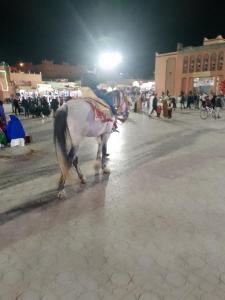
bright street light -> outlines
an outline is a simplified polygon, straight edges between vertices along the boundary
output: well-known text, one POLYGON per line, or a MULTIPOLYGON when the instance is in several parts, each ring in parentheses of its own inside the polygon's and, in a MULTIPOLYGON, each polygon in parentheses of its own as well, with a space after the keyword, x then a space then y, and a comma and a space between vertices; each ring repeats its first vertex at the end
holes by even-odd
POLYGON ((108 70, 112 70, 116 68, 122 61, 122 55, 118 52, 107 52, 100 54, 98 61, 98 64, 100 68, 107 71, 108 70))

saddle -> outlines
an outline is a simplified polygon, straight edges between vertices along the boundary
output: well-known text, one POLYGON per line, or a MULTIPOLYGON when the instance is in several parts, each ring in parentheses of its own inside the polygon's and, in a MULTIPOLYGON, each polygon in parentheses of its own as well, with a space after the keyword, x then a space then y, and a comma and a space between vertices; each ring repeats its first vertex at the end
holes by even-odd
POLYGON ((87 101, 85 102, 89 103, 93 110, 95 119, 96 121, 109 122, 113 122, 111 111, 110 107, 102 100, 98 98, 85 98, 84 101, 87 101))

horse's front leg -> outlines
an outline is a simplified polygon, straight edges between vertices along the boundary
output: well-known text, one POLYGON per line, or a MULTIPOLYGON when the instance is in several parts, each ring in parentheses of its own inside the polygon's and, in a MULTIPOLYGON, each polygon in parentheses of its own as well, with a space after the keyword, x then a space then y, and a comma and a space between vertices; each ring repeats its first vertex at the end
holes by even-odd
POLYGON ((105 152, 103 149, 102 154, 102 168, 103 174, 110 174, 110 170, 107 166, 107 157, 105 152))
POLYGON ((102 138, 102 169, 104 174, 108 174, 110 173, 110 169, 108 168, 107 167, 107 147, 108 135, 103 135, 102 138))
POLYGON ((101 162, 102 148, 102 138, 98 138, 98 148, 97 152, 96 161, 94 167, 97 173, 98 172, 99 172, 101 166, 101 162))

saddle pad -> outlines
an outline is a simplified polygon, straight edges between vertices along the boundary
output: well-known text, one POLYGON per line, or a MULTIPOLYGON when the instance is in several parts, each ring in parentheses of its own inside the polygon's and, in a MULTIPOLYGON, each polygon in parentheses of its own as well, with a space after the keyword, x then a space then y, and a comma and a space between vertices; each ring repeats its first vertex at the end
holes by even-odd
POLYGON ((109 106, 102 100, 98 98, 91 98, 87 97, 89 98, 84 98, 84 102, 85 101, 90 104, 94 112, 95 120, 99 120, 103 122, 111 122, 113 121, 111 113, 111 110, 109 106))

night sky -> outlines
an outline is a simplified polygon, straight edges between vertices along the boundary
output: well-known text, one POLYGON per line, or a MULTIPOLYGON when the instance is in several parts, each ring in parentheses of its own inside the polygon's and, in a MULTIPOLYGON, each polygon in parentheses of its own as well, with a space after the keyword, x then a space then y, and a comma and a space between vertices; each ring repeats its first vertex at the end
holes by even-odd
POLYGON ((64 62, 85 64, 89 66, 94 65, 98 53, 108 49, 114 49, 119 51, 123 54, 124 60, 120 70, 129 77, 133 76, 147 78, 153 77, 155 52, 164 52, 176 50, 176 43, 181 41, 185 45, 201 45, 204 36, 213 37, 221 34, 225 36, 225 23, 224 8, 215 1, 172 0, 168 1, 164 0, 134 1, 128 0, 20 0, 1 0, 0 29, 0 60, 13 64, 19 60, 37 63, 46 58, 59 63, 64 62))

